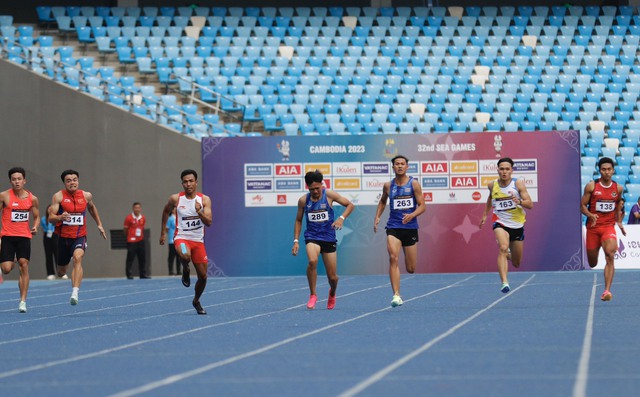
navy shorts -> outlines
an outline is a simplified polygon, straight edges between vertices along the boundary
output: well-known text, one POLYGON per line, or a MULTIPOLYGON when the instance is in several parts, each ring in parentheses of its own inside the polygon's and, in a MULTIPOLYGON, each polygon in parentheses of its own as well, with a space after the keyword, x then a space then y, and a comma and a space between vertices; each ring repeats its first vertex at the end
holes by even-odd
POLYGON ((331 253, 336 252, 337 248, 337 242, 324 241, 318 240, 305 240, 305 245, 311 243, 315 244, 320 246, 321 250, 321 253, 331 253))
POLYGON ((24 237, 4 236, 1 241, 0 248, 0 263, 5 262, 13 262, 16 260, 23 259, 30 260, 31 246, 31 238, 24 237))
POLYGON ((400 240, 403 247, 408 246, 412 246, 416 244, 419 240, 418 233, 418 229, 391 228, 387 228, 386 231, 387 236, 393 236, 400 240))
POLYGON ((493 229, 500 228, 504 229, 509 235, 509 241, 524 241, 524 227, 516 229, 507 227, 500 224, 496 222, 496 223, 493 224, 493 229))
POLYGON ((59 266, 66 266, 70 263, 73 256, 73 252, 78 249, 86 250, 87 245, 87 241, 86 236, 75 238, 66 238, 60 237, 58 241, 58 262, 57 262, 59 266))

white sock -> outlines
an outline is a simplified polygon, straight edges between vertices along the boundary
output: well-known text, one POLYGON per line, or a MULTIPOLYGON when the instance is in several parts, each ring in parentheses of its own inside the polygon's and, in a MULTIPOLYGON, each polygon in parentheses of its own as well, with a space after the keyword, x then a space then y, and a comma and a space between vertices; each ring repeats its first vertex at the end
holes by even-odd
POLYGON ((77 296, 79 291, 79 288, 77 287, 73 287, 72 290, 72 295, 73 295, 77 296))

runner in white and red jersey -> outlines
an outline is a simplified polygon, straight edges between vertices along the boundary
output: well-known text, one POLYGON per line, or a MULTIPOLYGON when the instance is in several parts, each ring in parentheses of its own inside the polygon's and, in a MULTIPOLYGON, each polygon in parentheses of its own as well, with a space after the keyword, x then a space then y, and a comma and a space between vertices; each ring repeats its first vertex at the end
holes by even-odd
POLYGON ((211 200, 207 195, 197 192, 197 172, 189 169, 181 173, 182 186, 184 191, 170 196, 168 202, 165 206, 162 214, 160 244, 164 245, 167 239, 166 232, 166 224, 171 213, 176 209, 176 228, 174 242, 175 247, 183 267, 182 282, 185 287, 190 287, 190 270, 189 263, 193 262, 198 277, 195 287, 195 295, 192 303, 198 314, 202 315, 206 314, 200 303, 200 298, 206 287, 208 260, 204 244, 204 226, 210 226, 212 222, 211 200))
POLYGON ((622 233, 626 236, 626 232, 622 224, 621 203, 623 188, 611 179, 614 172, 614 163, 612 159, 605 157, 599 160, 598 166, 601 177, 588 183, 585 187, 581 202, 581 212, 587 217, 586 226, 586 247, 589 266, 593 268, 597 266, 600 247, 604 250, 606 264, 604 270, 605 287, 600 299, 607 302, 613 298, 610 291, 615 271, 614 262, 614 257, 618 247, 615 226, 616 222, 622 233))
POLYGON ((19 307, 19 312, 23 313, 27 312, 26 301, 30 280, 28 267, 30 259, 32 235, 36 234, 40 220, 38 198, 24 188, 26 181, 26 171, 20 167, 15 167, 7 171, 12 188, 0 193, 0 208, 2 208, 2 229, 0 233, 2 240, 0 247, 0 284, 2 280, 2 273, 7 274, 13 269, 17 260, 20 272, 19 281, 20 298, 19 307), (31 217, 33 225, 30 229, 29 224, 31 217))

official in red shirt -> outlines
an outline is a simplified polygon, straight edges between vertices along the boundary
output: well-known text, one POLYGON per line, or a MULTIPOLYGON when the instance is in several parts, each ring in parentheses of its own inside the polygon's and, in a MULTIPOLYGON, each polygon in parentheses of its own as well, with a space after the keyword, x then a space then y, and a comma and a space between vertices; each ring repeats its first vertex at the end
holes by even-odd
POLYGON ((145 216, 141 214, 142 208, 141 203, 135 202, 132 207, 133 212, 126 217, 124 223, 124 232, 127 240, 126 275, 127 279, 134 279, 131 270, 134 258, 137 257, 139 266, 139 274, 141 279, 151 278, 146 274, 146 256, 144 236, 144 229, 146 221, 145 216))

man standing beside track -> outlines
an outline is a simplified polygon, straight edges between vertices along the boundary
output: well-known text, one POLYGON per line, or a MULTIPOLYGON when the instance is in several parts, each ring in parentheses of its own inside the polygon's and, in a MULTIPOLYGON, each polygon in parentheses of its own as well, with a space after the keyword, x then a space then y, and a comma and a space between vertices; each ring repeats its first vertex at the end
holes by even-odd
POLYGON ((606 264, 604 270, 604 291, 601 297, 602 302, 612 300, 612 295, 610 291, 615 271, 614 262, 614 257, 618 247, 615 226, 616 222, 622 233, 626 236, 626 232, 622 223, 620 208, 622 195, 624 188, 616 183, 612 178, 614 171, 614 164, 612 159, 603 156, 598 163, 598 167, 600 174, 600 178, 590 181, 585 187, 581 202, 581 212, 587 217, 586 226, 586 247, 589 266, 593 268, 597 266, 600 248, 604 250, 606 264))
POLYGON ((2 209, 2 243, 0 247, 0 284, 2 280, 2 273, 7 274, 13 269, 17 259, 20 274, 18 283, 20 292, 19 312, 23 313, 27 312, 26 301, 30 281, 29 274, 29 267, 32 235, 37 233, 39 221, 39 201, 35 195, 23 188, 26 182, 26 171, 20 167, 15 167, 7 171, 12 188, 0 193, 0 205, 2 209), (33 226, 29 228, 30 215, 33 215, 33 226))
POLYGON ((182 265, 182 284, 186 287, 190 287, 190 271, 189 262, 193 262, 197 275, 197 281, 195 287, 195 294, 192 304, 199 315, 208 314, 200 303, 200 298, 206 286, 208 260, 204 242, 204 226, 210 226, 212 222, 211 200, 207 195, 197 192, 197 172, 189 169, 181 173, 182 186, 184 191, 170 196, 168 202, 165 206, 162 215, 160 239, 160 245, 164 245, 167 239, 167 221, 171 213, 176 209, 176 230, 174 240, 174 244, 182 265))

